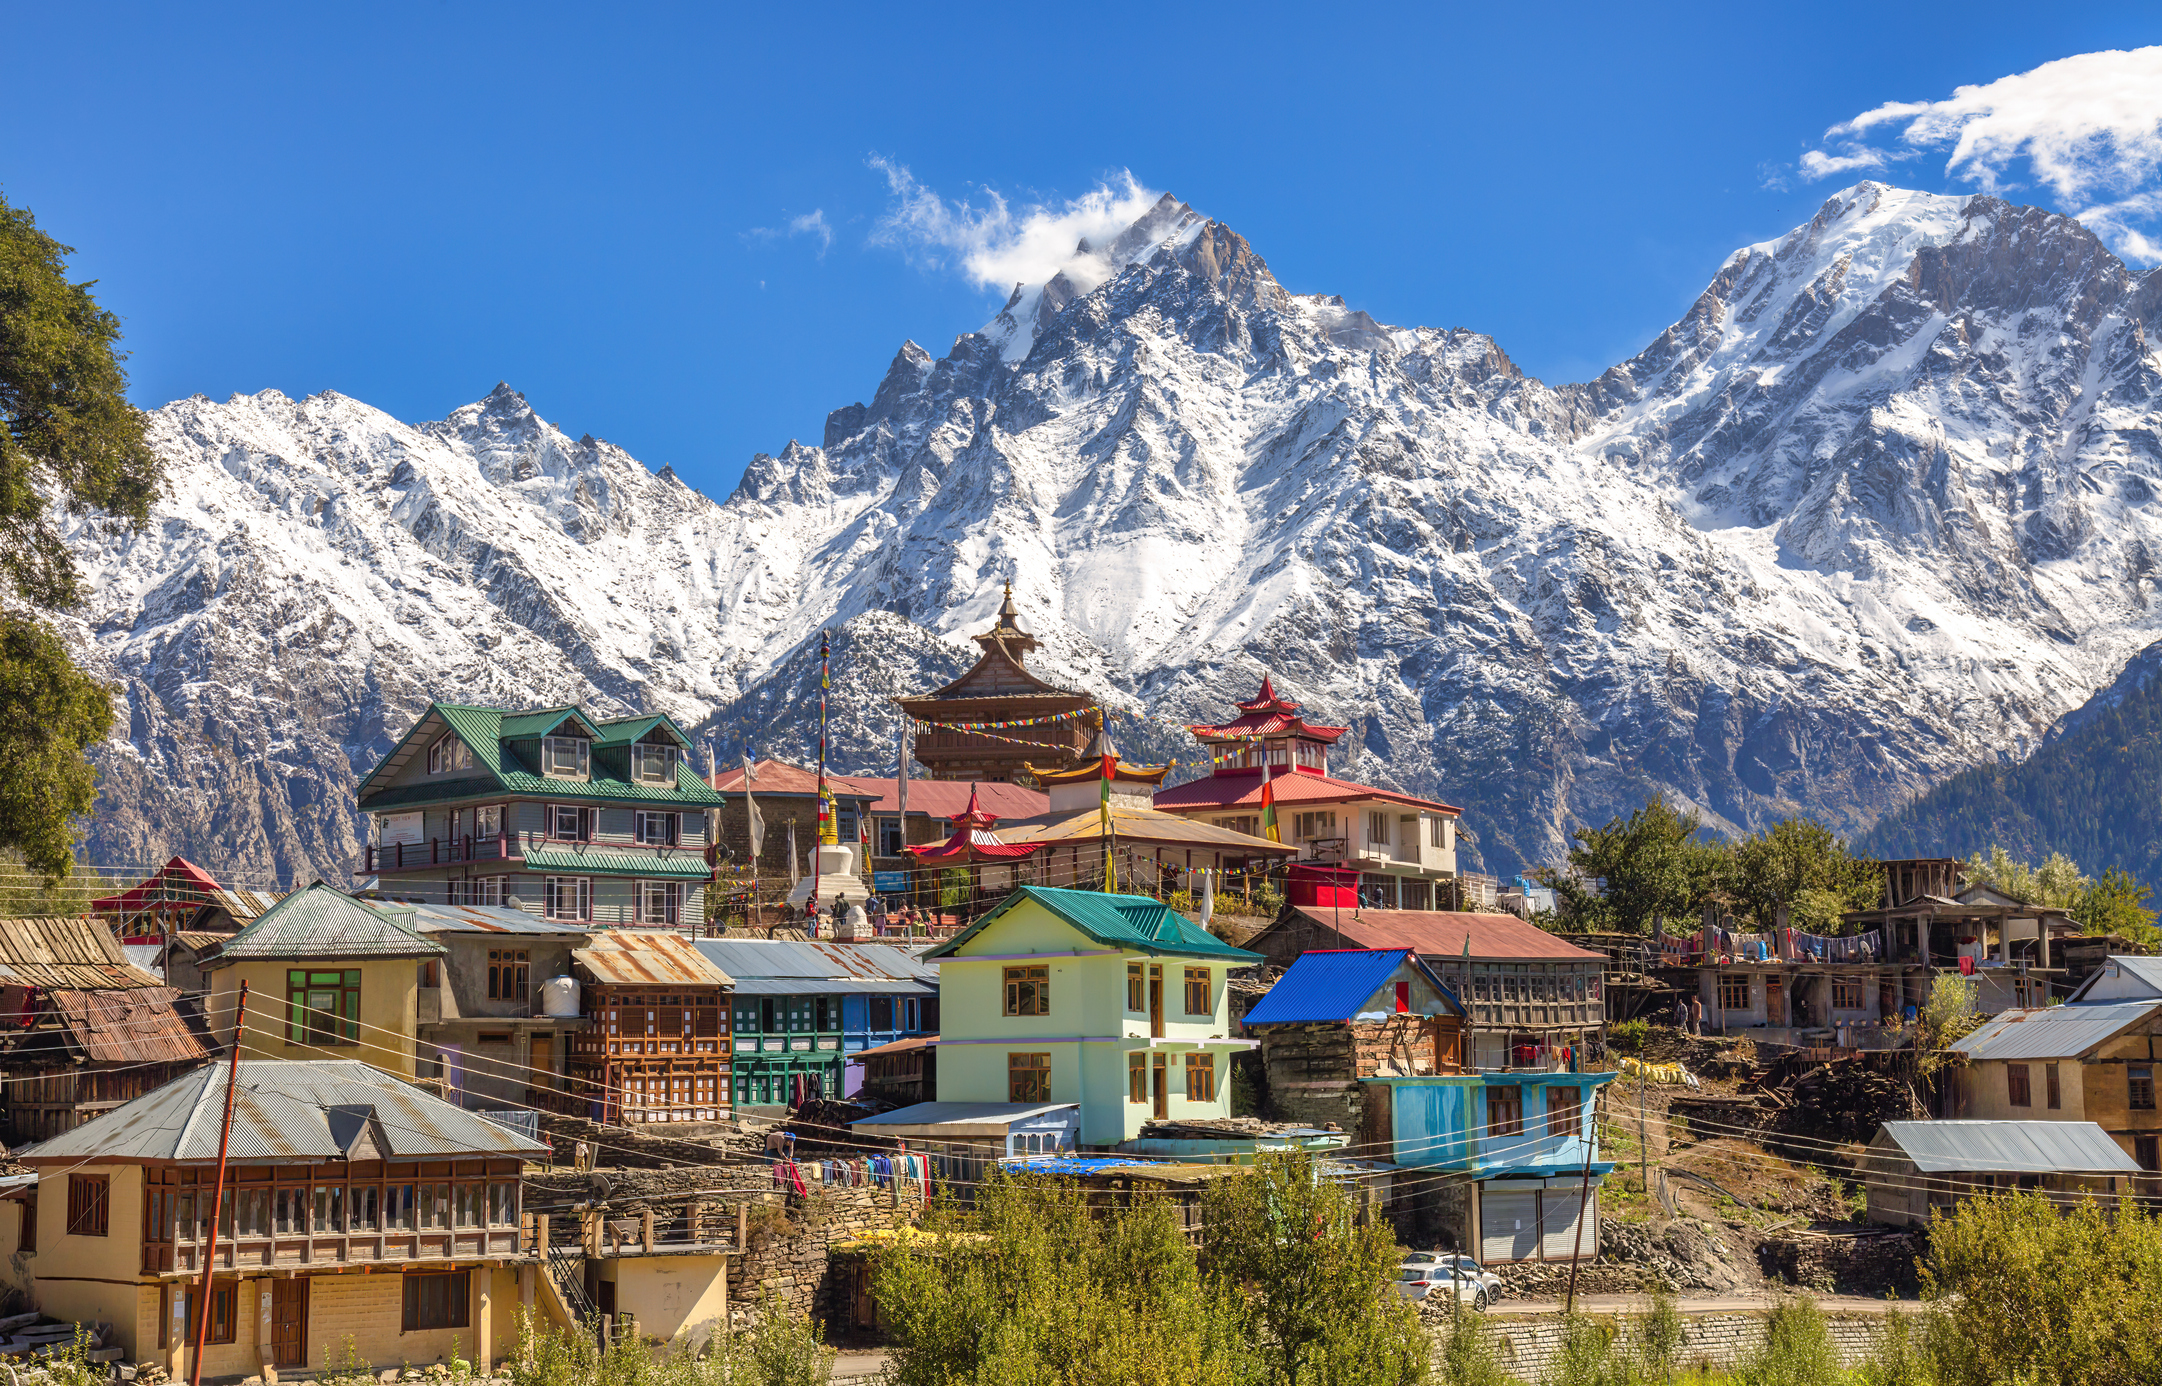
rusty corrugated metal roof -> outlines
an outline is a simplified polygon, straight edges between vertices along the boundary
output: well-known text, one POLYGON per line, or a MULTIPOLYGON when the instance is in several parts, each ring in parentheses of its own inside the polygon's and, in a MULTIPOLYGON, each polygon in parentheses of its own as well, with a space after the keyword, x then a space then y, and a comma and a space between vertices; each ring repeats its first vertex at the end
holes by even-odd
POLYGON ((703 957, 691 940, 672 932, 635 930, 603 930, 593 934, 586 948, 574 950, 572 957, 598 982, 610 984, 732 987, 734 979, 703 957))
POLYGON ((143 1062, 191 1062, 208 1058, 217 1051, 199 1017, 186 1016, 175 1006, 182 993, 171 987, 94 991, 54 990, 49 993, 55 1011, 72 1042, 90 1062, 104 1063, 143 1062))
POLYGON ((162 986, 159 978, 129 963, 121 945, 105 922, 97 919, 44 917, 10 920, 0 931, 0 985, 32 986, 50 989, 107 990, 162 986))

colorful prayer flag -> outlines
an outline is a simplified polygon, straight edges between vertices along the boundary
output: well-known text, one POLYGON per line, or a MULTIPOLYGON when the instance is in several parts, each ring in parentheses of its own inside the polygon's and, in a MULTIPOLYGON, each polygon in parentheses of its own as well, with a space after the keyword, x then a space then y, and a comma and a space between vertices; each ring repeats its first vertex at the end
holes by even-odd
POLYGON ((1276 808, 1273 787, 1273 777, 1264 765, 1261 801, 1263 834, 1269 841, 1278 843, 1282 841, 1276 808))

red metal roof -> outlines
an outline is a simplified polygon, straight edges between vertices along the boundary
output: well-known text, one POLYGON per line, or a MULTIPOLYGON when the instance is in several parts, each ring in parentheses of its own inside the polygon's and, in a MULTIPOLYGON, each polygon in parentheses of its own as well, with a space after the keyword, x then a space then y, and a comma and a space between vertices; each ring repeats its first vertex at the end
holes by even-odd
POLYGON ((1189 725, 1189 732, 1202 739, 1222 739, 1284 734, 1302 736, 1331 744, 1348 731, 1346 727, 1307 724, 1297 713, 1299 704, 1281 698, 1274 691, 1270 679, 1265 675, 1256 698, 1235 704, 1243 715, 1227 723, 1212 725, 1189 725))
POLYGON ((934 845, 904 847, 904 851, 924 862, 1010 860, 1025 857, 1037 851, 1042 844, 1033 842, 1009 844, 1003 841, 990 830, 999 818, 980 806, 976 783, 972 783, 966 806, 955 818, 955 830, 945 843, 934 845))
POLYGON ((160 907, 191 910, 202 904, 217 903, 222 890, 218 883, 199 867, 176 855, 148 879, 120 894, 92 900, 91 909, 101 912, 129 912, 160 907))
MULTIPOLYGON (((755 763, 757 777, 747 787, 754 796, 769 794, 810 796, 816 794, 818 778, 815 768, 806 768, 782 761, 767 759, 755 763)), ((746 787, 740 761, 736 766, 722 770, 712 777, 710 784, 716 791, 741 793, 746 787)), ((829 770, 826 777, 829 789, 838 797, 861 798, 865 793, 852 782, 852 778, 829 770)))
MULTIPOLYGON (((1289 771, 1273 776, 1273 796, 1277 805, 1346 803, 1366 798, 1460 815, 1458 806, 1305 771, 1289 771)), ((1220 773, 1162 791, 1153 797, 1157 809, 1170 812, 1184 812, 1199 809, 1259 808, 1262 782, 1259 769, 1246 773, 1220 773)))
MULTIPOLYGON (((1042 791, 1004 782, 934 780, 911 777, 909 788, 909 813, 947 819, 957 818, 964 810, 971 793, 977 794, 980 806, 1002 819, 1040 817, 1048 812, 1048 796, 1042 791)), ((899 812, 898 779, 848 775, 847 780, 861 792, 879 795, 869 812, 890 814, 899 812)))
POLYGON ((1471 956, 1476 959, 1537 959, 1605 962, 1605 955, 1581 949, 1514 915, 1460 912, 1359 909, 1338 919, 1333 912, 1301 908, 1297 912, 1322 927, 1340 931, 1346 945, 1362 949, 1412 948, 1425 957, 1445 959, 1463 956, 1468 936, 1471 956))

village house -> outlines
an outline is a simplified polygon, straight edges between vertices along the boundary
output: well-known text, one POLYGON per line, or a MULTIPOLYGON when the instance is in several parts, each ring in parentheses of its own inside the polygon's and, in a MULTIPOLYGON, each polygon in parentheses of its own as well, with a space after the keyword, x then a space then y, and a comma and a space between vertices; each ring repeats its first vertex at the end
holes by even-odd
POLYGON ((688 937, 660 930, 601 930, 572 953, 585 1027, 571 1033, 565 1109, 605 1124, 712 1123, 730 1115, 730 976, 706 960, 688 937))
POLYGON ((247 1056, 268 1059, 352 1058, 406 1079, 419 1076, 418 997, 422 981, 437 974, 447 949, 414 929, 412 908, 363 901, 320 882, 292 893, 200 960, 210 982, 206 1006, 220 1046, 233 1043, 239 990, 245 981, 249 995, 242 1049, 247 1056))
MULTIPOLYGON (((790 877, 790 843, 795 845, 795 872, 807 876, 811 867, 811 854, 819 844, 816 770, 769 758, 755 762, 749 777, 740 763, 714 774, 711 786, 728 799, 719 813, 719 844, 724 859, 734 870, 748 870, 753 864, 750 837, 750 815, 754 807, 764 827, 761 847, 755 863, 758 874, 769 883, 790 877)), ((865 829, 866 813, 878 796, 844 776, 829 773, 826 784, 834 806, 836 835, 841 843, 857 843, 865 829)))
POLYGON ((9 1022, 0 1040, 0 1139, 10 1148, 55 1137, 158 1086, 206 1060, 213 1051, 200 1006, 129 961, 105 921, 85 918, 10 919, 0 930, 0 1012, 9 1022))
POLYGON ((1026 669, 1025 659, 1040 643, 1020 628, 1009 582, 993 628, 973 638, 983 653, 962 676, 934 691, 893 700, 910 719, 935 726, 913 737, 913 755, 933 779, 1026 782, 1034 775, 1031 765, 1068 769, 1079 761, 1089 728, 1101 719, 1094 698, 1045 683, 1026 669))
POLYGON ((599 720, 569 706, 527 712, 432 703, 427 712, 359 785, 359 806, 375 825, 375 839, 355 869, 389 896, 435 904, 516 907, 554 921, 585 924, 675 926, 704 919, 708 812, 723 801, 690 766, 690 743, 665 715, 599 720))
POLYGON ((1357 1132, 1362 1121, 1362 1077, 1452 1074, 1467 1070, 1466 1011, 1432 969, 1409 948, 1371 950, 1314 950, 1301 955, 1239 1023, 1240 1031, 1258 1039, 1271 1114, 1281 1121, 1357 1132))
POLYGON ((1079 1144, 1108 1148, 1136 1138, 1151 1119, 1229 1116, 1228 1057, 1253 1043, 1230 1038, 1225 983, 1227 970, 1259 961, 1255 955, 1222 942, 1152 898, 1024 886, 961 934, 924 955, 940 974, 939 1104, 1006 1104, 1015 1110, 1077 1103, 1079 1144))
POLYGON ((1153 804, 1160 810, 1252 836, 1263 836, 1263 787, 1267 785, 1283 842, 1294 847, 1300 861, 1333 863, 1355 870, 1358 903, 1375 909, 1425 911, 1458 903, 1451 890, 1457 878, 1456 827, 1462 810, 1449 804, 1331 777, 1326 770, 1327 753, 1348 729, 1304 722, 1296 703, 1280 697, 1265 676, 1254 699, 1236 704, 1238 716, 1226 722, 1187 728, 1210 750, 1214 763, 1212 775, 1156 793, 1153 804))
POLYGON ((868 1049, 901 1039, 936 1035, 939 1024, 937 970, 918 961, 913 950, 890 944, 742 939, 702 940, 694 946, 707 961, 732 979, 731 1076, 735 1108, 779 1112, 810 1094, 831 1099, 853 1094, 864 1073, 849 1060, 868 1049))
POLYGON ((376 1364, 441 1362, 463 1353, 484 1376, 516 1340, 516 1309, 534 1307, 536 1251, 521 1227, 520 1164, 546 1148, 358 1061, 244 1059, 239 1063, 223 1207, 207 1306, 201 1288, 231 1063, 210 1064, 15 1157, 39 1176, 27 1217, 2 1224, 16 1239, 0 1255, 26 1267, 32 1296, 44 1314, 109 1325, 127 1361, 157 1364, 178 1381, 194 1367, 192 1328, 207 1307, 204 1376, 236 1378, 315 1369, 346 1348, 376 1364))
POLYGON ((441 1080, 445 1097, 471 1109, 515 1109, 559 1106, 573 1036, 588 1026, 579 1010, 572 955, 590 938, 587 927, 542 919, 509 906, 379 905, 446 950, 439 964, 422 962, 416 969, 420 1077, 441 1080))
POLYGON ((2068 1003, 2036 1009, 2003 1011, 1947 1048, 1965 1061, 1951 1069, 1943 1118, 2094 1123, 2144 1172, 2162 1171, 2162 1115, 2156 1100, 2157 1039, 2162 1036, 2162 960, 2114 957, 2082 990, 2068 1003))
POLYGON ((2026 1120, 1886 1121, 1860 1163, 1869 1221, 1897 1226, 1925 1226, 1936 1216, 1949 1213, 1962 1197, 2014 1190, 2036 1191, 2065 1207, 2091 1196, 2109 1207, 2132 1188, 2140 1170, 2116 1143, 2094 1122, 2026 1120))
POLYGON ((1276 919, 1247 942, 1273 965, 1288 967, 1305 952, 1330 949, 1411 949, 1467 1009, 1468 1066, 1479 1070, 1548 1069, 1564 1066, 1569 1052, 1580 1052, 1604 1031, 1604 955, 1582 949, 1513 915, 1360 909, 1347 882, 1305 878, 1309 869, 1295 864, 1291 899, 1276 919))

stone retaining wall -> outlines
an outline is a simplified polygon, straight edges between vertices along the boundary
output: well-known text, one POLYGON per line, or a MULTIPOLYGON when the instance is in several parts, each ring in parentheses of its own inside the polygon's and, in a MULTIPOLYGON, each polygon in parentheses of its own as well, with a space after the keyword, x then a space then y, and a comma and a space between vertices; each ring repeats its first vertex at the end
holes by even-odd
POLYGON ((921 1201, 888 1187, 812 1185, 810 1197, 788 1209, 780 1194, 760 1195, 756 1202, 768 1209, 783 1211, 792 1230, 786 1236, 760 1230, 761 1215, 755 1207, 751 1215, 751 1249, 731 1271, 730 1299, 739 1311, 755 1312, 770 1291, 789 1307, 836 1323, 845 1317, 845 1308, 836 1298, 840 1290, 829 1274, 829 1246, 914 1219, 921 1213, 921 1201))
MULTIPOLYGON (((1682 1314, 1687 1324, 1680 1364, 1687 1369, 1728 1370, 1763 1344, 1771 1308, 1682 1314)), ((1503 1369, 1511 1376, 1526 1381, 1541 1380, 1557 1360, 1563 1341, 1563 1320, 1553 1313, 1515 1318, 1505 1311, 1484 1316, 1503 1369)), ((1875 1355, 1885 1321, 1883 1312, 1826 1309, 1822 1312, 1844 1367, 1853 1368, 1875 1355)), ((1442 1354, 1450 1330, 1446 1318, 1429 1327, 1437 1371, 1442 1368, 1442 1354)), ((1612 1331, 1628 1332, 1633 1314, 1587 1313, 1580 1316, 1604 1324, 1612 1331)))

